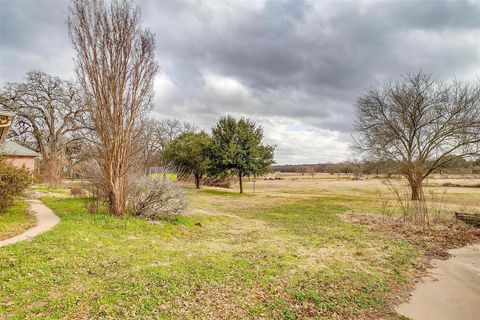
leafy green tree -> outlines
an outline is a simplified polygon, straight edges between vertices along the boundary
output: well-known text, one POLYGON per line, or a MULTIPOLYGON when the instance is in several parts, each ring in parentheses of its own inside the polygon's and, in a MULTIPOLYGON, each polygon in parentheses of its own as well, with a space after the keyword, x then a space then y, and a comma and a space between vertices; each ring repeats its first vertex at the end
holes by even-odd
POLYGON ((262 145, 263 135, 263 128, 256 125, 253 121, 243 118, 237 121, 233 116, 226 116, 221 118, 212 131, 211 162, 210 172, 215 175, 224 174, 230 174, 238 177, 240 186, 240 193, 243 193, 243 187, 242 178, 247 175, 260 175, 269 171, 271 166, 274 162, 273 158, 275 146, 262 145))
POLYGON ((210 163, 208 153, 211 143, 211 139, 209 135, 203 131, 199 133, 188 132, 182 134, 167 145, 162 153, 163 158, 167 161, 169 161, 178 166, 183 170, 194 175, 196 187, 200 188, 201 181, 204 174, 206 174, 210 163))

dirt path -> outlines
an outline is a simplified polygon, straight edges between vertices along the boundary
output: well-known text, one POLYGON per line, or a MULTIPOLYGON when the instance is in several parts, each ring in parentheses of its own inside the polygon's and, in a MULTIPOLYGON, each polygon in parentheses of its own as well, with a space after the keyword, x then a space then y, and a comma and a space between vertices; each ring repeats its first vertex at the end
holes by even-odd
POLYGON ((32 213, 36 216, 37 220, 37 225, 34 227, 18 235, 8 239, 0 241, 0 247, 6 246, 17 242, 31 239, 39 234, 49 230, 59 223, 60 218, 53 213, 49 208, 44 205, 38 200, 28 200, 30 203, 30 209, 32 213))
POLYGON ((409 301, 398 306, 395 310, 400 314, 415 320, 418 319, 427 320, 431 319, 440 320, 476 320, 480 318, 480 244, 476 244, 456 249, 450 250, 451 258, 447 260, 434 260, 432 263, 432 268, 428 270, 428 274, 415 288, 409 301))

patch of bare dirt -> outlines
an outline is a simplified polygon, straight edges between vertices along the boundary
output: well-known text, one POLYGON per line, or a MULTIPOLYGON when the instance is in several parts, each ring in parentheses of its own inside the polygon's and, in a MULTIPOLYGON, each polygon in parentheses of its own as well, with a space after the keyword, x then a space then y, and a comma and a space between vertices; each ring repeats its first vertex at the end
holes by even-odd
POLYGON ((374 231, 402 239, 424 250, 427 258, 430 259, 434 258, 445 259, 449 257, 447 250, 464 246, 480 241, 480 228, 476 228, 457 220, 451 219, 434 222, 428 227, 422 227, 404 223, 395 218, 370 215, 349 214, 342 216, 343 219, 352 223, 361 224, 374 231))

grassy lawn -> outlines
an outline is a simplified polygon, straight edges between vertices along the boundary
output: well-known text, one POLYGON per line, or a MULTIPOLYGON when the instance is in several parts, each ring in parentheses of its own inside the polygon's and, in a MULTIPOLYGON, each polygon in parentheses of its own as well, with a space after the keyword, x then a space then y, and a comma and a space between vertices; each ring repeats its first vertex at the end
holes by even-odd
POLYGON ((343 222, 336 216, 355 206, 355 199, 340 195, 287 197, 270 192, 239 196, 224 192, 189 189, 190 211, 188 215, 159 225, 135 218, 118 219, 102 214, 88 214, 81 199, 65 198, 43 198, 44 202, 63 219, 57 227, 33 240, 0 249, 0 318, 153 318, 266 318, 287 319, 306 318, 329 319, 395 317, 388 302, 395 289, 406 285, 412 277, 413 265, 423 253, 404 242, 372 233, 363 227, 343 222))
POLYGON ((12 207, 3 211, 0 211, 0 240, 3 240, 15 236, 36 225, 36 219, 33 215, 28 212, 28 203, 24 201, 16 201, 12 207))
POLYGON ((33 191, 38 191, 43 193, 44 194, 51 194, 55 195, 56 194, 65 195, 69 195, 70 193, 68 189, 64 188, 57 187, 53 187, 46 185, 35 185, 30 188, 33 191))

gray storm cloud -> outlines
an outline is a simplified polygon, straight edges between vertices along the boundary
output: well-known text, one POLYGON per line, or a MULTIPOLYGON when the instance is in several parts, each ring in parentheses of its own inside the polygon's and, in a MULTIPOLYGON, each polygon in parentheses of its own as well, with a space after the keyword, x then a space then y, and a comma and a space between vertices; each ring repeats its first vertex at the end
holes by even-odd
MULTIPOLYGON (((357 97, 369 87, 420 69, 443 78, 454 76, 463 79, 473 79, 480 75, 480 2, 466 1, 329 2, 311 1, 139 1, 144 17, 144 25, 157 35, 157 59, 163 71, 156 79, 154 112, 160 117, 174 117, 195 123, 201 128, 209 128, 222 115, 227 113, 252 117, 264 126, 268 142, 278 145, 276 157, 278 163, 308 163, 328 161, 340 161, 348 156, 349 135, 353 117, 352 107, 357 97)), ((0 5, 1 81, 20 81, 27 70, 36 69, 67 78, 73 77, 73 51, 70 45, 65 22, 69 2, 49 1, 1 1, 0 5)))

